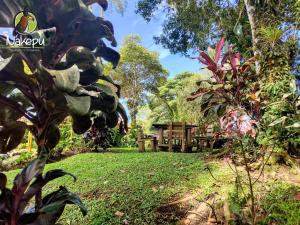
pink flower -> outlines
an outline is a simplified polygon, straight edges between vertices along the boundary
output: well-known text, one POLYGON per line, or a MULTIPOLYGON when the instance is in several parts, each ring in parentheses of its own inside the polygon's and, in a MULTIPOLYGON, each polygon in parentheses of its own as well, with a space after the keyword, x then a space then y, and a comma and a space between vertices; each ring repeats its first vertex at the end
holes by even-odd
POLYGON ((242 136, 249 135, 254 138, 255 138, 256 134, 256 129, 255 131, 254 125, 257 123, 253 120, 251 120, 251 118, 241 110, 236 109, 232 110, 228 110, 228 111, 224 116, 220 118, 220 124, 221 128, 225 131, 226 136, 231 136, 235 135, 242 136))

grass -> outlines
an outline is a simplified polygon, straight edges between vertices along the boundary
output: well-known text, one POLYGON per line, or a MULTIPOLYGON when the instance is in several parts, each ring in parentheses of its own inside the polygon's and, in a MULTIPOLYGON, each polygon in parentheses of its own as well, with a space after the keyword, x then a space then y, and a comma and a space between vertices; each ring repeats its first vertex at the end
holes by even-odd
POLYGON ((294 197, 299 191, 299 187, 289 184, 281 182, 276 182, 278 183, 273 184, 273 187, 271 191, 262 202, 262 207, 266 213, 266 218, 259 224, 266 225, 271 224, 294 225, 300 225, 300 201, 294 201, 294 197))
MULTIPOLYGON (((168 220, 164 217, 158 209, 165 204, 178 199, 188 193, 192 194, 201 193, 197 198, 199 200, 216 191, 224 200, 233 189, 234 180, 230 169, 220 163, 210 162, 210 168, 217 181, 210 175, 203 160, 203 155, 160 152, 155 153, 151 152, 141 153, 131 149, 114 149, 110 153, 89 153, 76 155, 59 162, 47 165, 45 170, 60 169, 73 173, 79 179, 74 183, 70 177, 61 178, 47 185, 44 194, 56 190, 59 186, 64 185, 70 190, 80 195, 88 210, 88 215, 84 218, 75 206, 67 206, 60 223, 64 225, 108 225, 127 224, 140 225, 175 224, 178 218, 175 211, 168 212, 168 220), (117 217, 116 212, 124 213, 124 215, 117 217)), ((262 208, 266 213, 266 217, 260 224, 268 224, 273 223, 295 225, 300 219, 300 207, 299 202, 295 202, 292 197, 300 189, 286 184, 277 187, 275 183, 270 183, 271 191, 262 204, 262 208)), ((19 171, 14 170, 7 173, 10 186, 14 177, 19 171)))
MULTIPOLYGON (((119 149, 117 150, 122 153, 86 154, 77 155, 57 163, 46 165, 46 170, 61 168, 72 173, 78 177, 76 184, 68 177, 61 178, 51 183, 46 186, 46 193, 55 190, 61 185, 65 185, 72 191, 80 195, 89 211, 87 217, 82 217, 79 211, 73 206, 68 206, 61 221, 62 224, 81 225, 122 224, 122 220, 127 220, 131 224, 147 225, 156 224, 170 224, 159 219, 156 208, 182 193, 192 192, 200 190, 204 193, 209 193, 214 185, 214 180, 205 169, 204 163, 199 154, 173 154, 161 152, 157 153, 140 153, 127 149, 123 150, 119 149), (117 211, 125 213, 122 218, 118 218, 115 214, 117 211)), ((213 171, 217 177, 223 176, 224 171, 214 166, 213 171)), ((18 171, 12 171, 7 173, 11 184, 14 177, 18 171)))

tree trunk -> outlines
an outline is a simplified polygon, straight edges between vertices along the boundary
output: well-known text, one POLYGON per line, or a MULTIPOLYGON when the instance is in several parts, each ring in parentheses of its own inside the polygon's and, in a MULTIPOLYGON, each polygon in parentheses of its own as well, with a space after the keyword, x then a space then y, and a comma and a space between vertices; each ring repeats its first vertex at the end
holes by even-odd
POLYGON ((261 54, 261 53, 258 47, 258 35, 255 11, 255 7, 251 2, 251 0, 244 0, 245 5, 251 29, 252 39, 252 44, 253 48, 254 56, 257 57, 255 64, 256 64, 256 74, 259 74, 260 72, 260 65, 259 58, 261 54))
POLYGON ((130 112, 131 121, 131 125, 133 128, 136 124, 136 116, 137 112, 135 108, 133 108, 130 112))

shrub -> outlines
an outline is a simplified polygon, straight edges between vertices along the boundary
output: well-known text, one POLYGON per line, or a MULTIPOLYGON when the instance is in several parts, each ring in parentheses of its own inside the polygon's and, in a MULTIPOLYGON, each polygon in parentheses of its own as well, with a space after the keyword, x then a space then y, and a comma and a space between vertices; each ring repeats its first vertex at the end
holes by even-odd
MULTIPOLYGON (((28 165, 15 179, 13 189, 9 190, 6 186, 6 178, 5 174, 0 174, 1 203, 0 210, 0 223, 9 225, 24 224, 55 224, 63 212, 66 204, 77 204, 85 215, 86 210, 77 196, 71 193, 64 187, 42 198, 42 190, 45 184, 49 181, 67 174, 60 170, 50 171, 43 176, 42 172, 50 151, 56 147, 61 137, 59 126, 67 116, 72 117, 72 127, 75 133, 83 135, 92 125, 91 117, 95 116, 104 120, 104 125, 111 128, 116 126, 120 118, 124 123, 124 130, 127 126, 127 117, 124 109, 119 102, 120 87, 102 73, 101 57, 110 62, 116 67, 120 58, 119 53, 106 46, 103 39, 107 39, 114 48, 117 44, 114 35, 113 25, 108 21, 97 17, 90 11, 89 6, 94 2, 87 0, 61 0, 58 5, 56 1, 30 1, 4 0, 5 8, 0 8, 0 14, 6 17, 0 17, 1 26, 10 27, 14 22, 15 17, 22 9, 25 16, 29 12, 34 13, 39 25, 42 30, 35 31, 32 35, 23 35, 15 30, 16 37, 27 38, 41 38, 45 40, 45 46, 37 53, 26 52, 22 49, 0 48, 0 77, 0 153, 6 153, 16 148, 24 139, 26 130, 30 130, 36 142, 39 158, 28 165), (33 197, 35 197, 35 205, 31 212, 25 213, 26 206, 33 197), (96 83, 100 80, 104 82, 96 83)), ((107 0, 98 2, 103 8, 107 9, 107 0)), ((6 37, 0 35, 0 44, 6 43, 6 37)))
POLYGON ((276 183, 276 184, 272 186, 271 192, 263 199, 262 203, 262 207, 266 215, 265 219, 259 223, 264 225, 271 224, 278 224, 291 225, 298 224, 300 220, 300 201, 295 201, 294 197, 299 191, 299 187, 294 186, 289 184, 280 183, 276 183))
POLYGON ((123 137, 121 143, 122 147, 137 147, 137 143, 138 131, 139 130, 138 126, 133 126, 135 127, 130 128, 128 133, 123 137))
POLYGON ((19 158, 16 159, 16 164, 22 164, 27 163, 33 159, 34 158, 34 154, 31 152, 22 152, 19 157, 19 158))

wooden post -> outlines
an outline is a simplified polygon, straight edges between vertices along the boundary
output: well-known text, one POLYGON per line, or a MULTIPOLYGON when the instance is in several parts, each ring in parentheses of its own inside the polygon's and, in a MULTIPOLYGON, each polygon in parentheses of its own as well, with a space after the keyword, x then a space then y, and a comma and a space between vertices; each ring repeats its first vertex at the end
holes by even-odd
POLYGON ((156 152, 157 150, 157 138, 156 137, 152 137, 151 142, 151 147, 152 151, 156 152))
POLYGON ((192 138, 191 135, 192 137, 191 133, 191 129, 187 129, 187 142, 188 146, 190 146, 192 142, 192 138))
POLYGON ((28 137, 27 150, 30 152, 32 152, 32 138, 33 140, 32 133, 30 132, 28 132, 28 137))
POLYGON ((169 152, 173 152, 173 133, 172 132, 173 128, 173 124, 172 122, 169 126, 169 139, 168 137, 169 141, 168 145, 169 143, 169 152))
POLYGON ((141 140, 139 140, 138 143, 139 152, 145 152, 145 141, 141 140))
POLYGON ((186 128, 186 124, 184 121, 182 124, 182 146, 181 150, 182 152, 186 152, 187 148, 187 143, 188 145, 187 140, 186 128))
POLYGON ((138 146, 139 152, 145 152, 145 142, 143 138, 143 133, 144 132, 140 131, 138 133, 138 139, 137 143, 138 141, 138 146))
POLYGON ((159 136, 158 140, 159 144, 163 144, 163 132, 164 132, 163 128, 159 128, 159 136))

